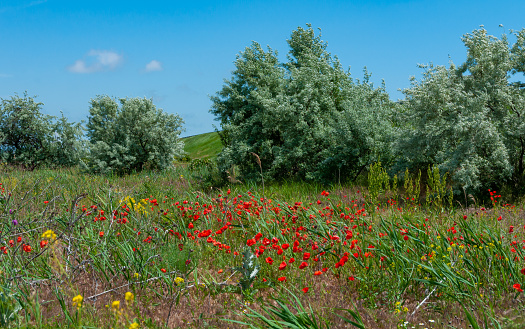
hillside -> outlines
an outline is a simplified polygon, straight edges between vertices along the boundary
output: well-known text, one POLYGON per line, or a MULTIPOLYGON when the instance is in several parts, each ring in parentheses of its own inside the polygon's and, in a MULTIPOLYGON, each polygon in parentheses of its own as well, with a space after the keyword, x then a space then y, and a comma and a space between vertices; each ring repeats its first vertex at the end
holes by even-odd
POLYGON ((185 142, 184 150, 192 160, 193 159, 215 158, 222 149, 222 144, 220 140, 219 136, 217 132, 209 132, 211 133, 206 133, 188 137, 181 139, 185 142))

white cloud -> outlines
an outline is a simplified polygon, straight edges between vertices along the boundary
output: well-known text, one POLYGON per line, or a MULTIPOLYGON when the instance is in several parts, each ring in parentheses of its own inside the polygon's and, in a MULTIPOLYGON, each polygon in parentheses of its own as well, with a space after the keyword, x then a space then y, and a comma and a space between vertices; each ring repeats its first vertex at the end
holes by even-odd
MULTIPOLYGON (((49 0, 36 0, 31 2, 23 1, 19 1, 16 5, 8 6, 4 6, 0 7, 0 13, 2 13, 10 11, 20 10, 31 7, 39 5, 47 2, 49 0)), ((3 1, 1 4, 4 5, 3 1)))
POLYGON ((145 67, 145 71, 148 72, 156 71, 160 71, 164 68, 162 68, 162 64, 159 61, 155 60, 150 61, 145 67))
POLYGON ((92 73, 101 71, 112 70, 116 68, 123 60, 123 56, 114 52, 105 50, 92 50, 86 55, 87 58, 78 60, 72 65, 68 67, 68 70, 73 73, 92 73))

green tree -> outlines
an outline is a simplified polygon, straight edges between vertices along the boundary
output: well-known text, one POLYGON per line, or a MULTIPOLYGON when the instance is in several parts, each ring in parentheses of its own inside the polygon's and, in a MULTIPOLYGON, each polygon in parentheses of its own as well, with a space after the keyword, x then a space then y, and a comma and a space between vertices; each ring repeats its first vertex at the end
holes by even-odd
POLYGON ((511 47, 505 34, 500 39, 489 35, 485 29, 481 28, 463 36, 462 40, 467 48, 467 61, 457 68, 452 62, 449 67, 428 65, 421 67, 425 69, 421 82, 413 78, 411 88, 405 90, 407 111, 403 114, 406 124, 397 146, 400 157, 399 170, 406 166, 423 169, 435 163, 442 172, 450 172, 457 188, 463 188, 470 192, 476 192, 503 182, 513 182, 515 187, 523 186, 525 142, 525 94, 520 82, 510 83, 511 75, 519 72, 523 73, 524 43, 525 30, 513 33, 517 38, 517 42, 511 47))
POLYGON ((43 103, 37 102, 25 92, 22 98, 16 95, 8 99, 2 99, 0 106, 0 158, 7 163, 21 166, 31 170, 43 165, 52 167, 77 165, 83 151, 82 132, 81 124, 70 123, 63 115, 59 118, 41 113, 43 103))
POLYGON ((99 96, 91 100, 90 114, 87 125, 87 135, 89 140, 90 152, 84 165, 92 172, 122 174, 141 170, 145 168, 165 170, 172 162, 175 156, 180 156, 183 152, 183 144, 179 137, 182 130, 183 121, 178 115, 165 113, 161 109, 157 109, 151 99, 131 98, 120 99, 120 108, 116 99, 106 96, 99 96))
MULTIPOLYGON (((344 71, 338 59, 327 52, 327 45, 309 24, 307 29, 299 28, 292 33, 288 43, 290 48, 287 63, 279 63, 276 52, 269 48, 266 52, 255 42, 238 56, 232 77, 212 99, 213 103, 211 112, 220 120, 224 135, 228 137, 227 144, 218 158, 222 168, 226 169, 234 165, 239 166, 243 175, 257 174, 258 168, 252 153, 259 154, 265 175, 269 178, 298 177, 321 180, 333 179, 342 170, 345 175, 358 172, 360 168, 369 163, 377 150, 375 137, 362 136, 366 131, 360 125, 369 123, 372 130, 386 123, 387 108, 393 107, 384 89, 374 89, 367 79, 362 83, 355 83, 348 72, 344 71), (356 108, 357 99, 363 107, 356 108), (339 133, 341 129, 345 130, 348 134, 339 133), (370 120, 374 115, 377 120, 370 120)), ((376 129, 387 135, 388 130, 376 129)))

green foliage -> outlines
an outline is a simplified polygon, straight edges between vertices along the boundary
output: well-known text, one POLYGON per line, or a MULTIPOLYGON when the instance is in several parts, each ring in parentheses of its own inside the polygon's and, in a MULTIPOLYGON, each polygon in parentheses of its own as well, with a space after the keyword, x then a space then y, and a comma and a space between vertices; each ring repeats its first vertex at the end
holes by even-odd
POLYGON ((213 103, 211 112, 220 120, 225 147, 218 157, 222 171, 237 165, 245 177, 258 177, 257 173, 261 170, 251 154, 258 154, 265 177, 277 179, 291 177, 331 181, 356 175, 380 157, 389 160, 392 126, 386 119, 394 107, 383 87, 376 89, 368 81, 369 75, 365 72, 364 82, 354 82, 348 73, 343 70, 338 59, 326 51, 327 46, 308 24, 308 29, 299 28, 293 32, 289 40, 288 63, 279 63, 277 52, 269 48, 265 51, 259 44, 255 42, 237 57, 232 77, 212 99, 213 103))
POLYGON ((458 192, 463 188, 470 193, 501 186, 503 182, 512 182, 514 189, 522 189, 525 180, 523 163, 525 151, 525 92, 520 82, 510 83, 511 75, 524 72, 523 59, 525 55, 525 30, 513 32, 518 40, 512 47, 504 34, 501 39, 488 35, 485 29, 481 28, 463 36, 462 40, 467 48, 467 61, 457 68, 453 63, 448 67, 430 65, 421 67, 425 69, 422 80, 417 82, 413 77, 411 88, 404 90, 406 97, 406 111, 400 114, 406 124, 398 140, 397 149, 400 156, 399 168, 407 167, 423 169, 430 165, 437 165, 442 172, 449 172, 458 192))
POLYGON ((17 319, 18 313, 22 308, 20 304, 16 299, 14 295, 10 294, 7 294, 4 290, 0 290, 0 326, 3 328, 7 328, 11 322, 17 319))
POLYGON ((415 205, 419 204, 421 177, 421 170, 418 171, 418 175, 414 177, 411 176, 407 168, 404 174, 404 184, 406 203, 412 203, 415 205))
POLYGON ((369 201, 373 204, 375 204, 379 195, 390 189, 389 181, 390 179, 385 169, 381 165, 381 161, 371 165, 368 175, 368 183, 369 201))
POLYGON ((261 308, 266 314, 258 312, 254 309, 248 308, 248 312, 243 314, 250 319, 250 323, 233 320, 225 320, 231 322, 246 325, 252 328, 261 328, 282 329, 286 328, 305 329, 316 329, 329 328, 329 323, 325 320, 321 323, 321 319, 317 319, 317 316, 311 306, 305 308, 298 297, 289 290, 290 297, 281 292, 279 297, 274 297, 270 298, 278 305, 263 305, 261 308))
POLYGON ((147 99, 133 98, 120 99, 120 107, 115 99, 105 96, 99 96, 91 101, 90 114, 87 126, 87 134, 89 139, 90 151, 85 165, 91 172, 123 174, 144 169, 165 169, 170 166, 175 156, 182 155, 183 144, 178 137, 182 130, 183 121, 178 115, 165 113, 161 109, 157 109, 151 100, 147 99))
POLYGON ((435 166, 431 168, 430 165, 427 171, 427 182, 426 201, 428 206, 432 205, 438 208, 443 208, 445 199, 447 192, 447 177, 448 173, 446 173, 441 177, 439 172, 439 168, 435 166))
POLYGON ((22 97, 14 96, 9 99, 2 99, 0 106, 0 154, 1 160, 9 164, 18 165, 31 170, 42 165, 53 167, 62 167, 76 165, 83 151, 83 144, 80 138, 82 134, 82 125, 68 122, 63 115, 59 118, 42 114, 41 109, 43 103, 36 102, 33 97, 29 97, 26 92, 22 97))
POLYGON ((257 262, 257 258, 254 254, 250 248, 246 248, 243 253, 243 263, 241 267, 235 267, 234 270, 238 271, 243 275, 239 282, 242 291, 249 290, 251 286, 255 280, 260 270, 260 266, 257 262))

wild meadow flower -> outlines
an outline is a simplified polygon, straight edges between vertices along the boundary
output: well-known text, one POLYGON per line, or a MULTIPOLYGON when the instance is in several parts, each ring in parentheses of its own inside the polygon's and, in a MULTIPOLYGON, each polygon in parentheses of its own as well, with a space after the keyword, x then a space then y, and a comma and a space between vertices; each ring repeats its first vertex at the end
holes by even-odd
POLYGON ((48 240, 52 241, 56 240, 57 235, 56 235, 54 231, 50 230, 48 230, 44 232, 41 237, 48 240))
POLYGON ((82 305, 83 299, 83 298, 80 294, 76 296, 72 299, 73 303, 73 306, 77 307, 77 309, 80 309, 82 305))
POLYGON ((18 222, 15 218, 12 222, 12 223, 14 226, 18 225, 18 222))
POLYGON ((125 300, 128 302, 133 302, 134 298, 134 294, 130 292, 126 292, 125 295, 125 300))
POLYGON ((112 302, 111 307, 111 308, 115 310, 119 310, 120 306, 120 301, 117 300, 117 301, 112 302))
POLYGON ((183 283, 184 283, 184 279, 180 277, 178 277, 174 279, 175 284, 178 286, 183 283))
POLYGON ((135 322, 134 322, 131 324, 130 325, 128 329, 137 329, 139 328, 139 324, 135 322))

